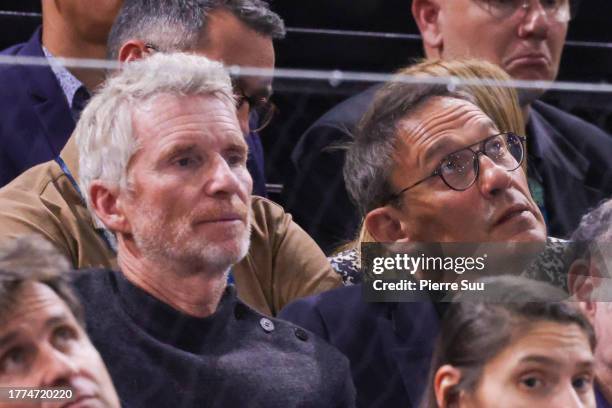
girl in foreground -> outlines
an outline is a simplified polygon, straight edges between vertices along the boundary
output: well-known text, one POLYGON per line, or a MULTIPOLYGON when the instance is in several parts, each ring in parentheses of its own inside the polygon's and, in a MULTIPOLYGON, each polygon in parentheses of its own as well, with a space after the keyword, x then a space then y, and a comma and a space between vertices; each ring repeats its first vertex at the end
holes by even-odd
POLYGON ((503 289, 495 299, 459 299, 450 306, 444 319, 432 361, 430 377, 421 408, 548 407, 595 407, 593 388, 593 352, 595 345, 594 331, 584 316, 569 303, 558 302, 562 297, 555 289, 539 282, 507 277, 503 278, 491 278, 489 284, 499 285, 503 289))

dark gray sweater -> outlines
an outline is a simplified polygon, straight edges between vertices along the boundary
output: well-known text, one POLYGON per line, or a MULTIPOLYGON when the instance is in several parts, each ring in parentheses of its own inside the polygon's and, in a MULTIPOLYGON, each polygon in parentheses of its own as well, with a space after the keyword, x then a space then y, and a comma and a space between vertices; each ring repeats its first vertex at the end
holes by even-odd
POLYGON ((76 273, 73 281, 84 305, 88 332, 107 365, 124 407, 347 407, 354 406, 354 391, 347 359, 333 348, 310 333, 288 322, 268 318, 251 309, 238 299, 232 286, 228 287, 215 313, 207 318, 195 318, 179 312, 130 283, 121 273, 105 270, 85 270, 76 273))

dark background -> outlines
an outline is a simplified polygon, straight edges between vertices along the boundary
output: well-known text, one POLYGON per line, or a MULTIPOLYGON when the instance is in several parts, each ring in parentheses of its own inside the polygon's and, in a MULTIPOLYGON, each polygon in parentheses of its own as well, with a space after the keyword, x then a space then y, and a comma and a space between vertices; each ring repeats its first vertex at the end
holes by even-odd
MULTIPOLYGON (((391 72, 422 56, 419 39, 399 39, 364 37, 349 35, 330 35, 297 33, 291 28, 307 28, 419 34, 411 15, 410 0, 310 0, 305 2, 293 0, 275 0, 271 7, 284 18, 289 31, 286 39, 276 44, 277 67, 325 70, 341 70, 371 72, 391 72)), ((283 183, 291 176, 290 153, 298 138, 315 119, 338 102, 370 84, 364 83, 341 83, 333 87, 328 81, 296 80, 276 80, 274 101, 281 111, 272 125, 262 133, 267 159, 266 171, 270 182, 283 183)), ((577 16, 571 23, 560 71, 559 80, 585 82, 612 82, 612 0, 583 0, 577 16), (580 45, 573 42, 609 43, 598 47, 580 45)), ((577 93, 548 93, 545 99, 612 132, 612 95, 577 93)), ((26 40, 40 21, 40 17, 9 16, 0 14, 0 48, 26 40)), ((7 11, 40 12, 40 0, 3 0, 0 9, 7 11)))

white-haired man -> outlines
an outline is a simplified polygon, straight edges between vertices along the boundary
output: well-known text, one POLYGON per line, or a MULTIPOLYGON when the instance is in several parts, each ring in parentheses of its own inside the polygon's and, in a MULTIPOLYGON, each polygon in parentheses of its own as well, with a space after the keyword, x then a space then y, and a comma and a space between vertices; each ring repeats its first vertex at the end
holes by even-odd
POLYGON ((103 270, 82 271, 74 283, 83 300, 90 334, 108 366, 125 406, 352 406, 355 393, 349 375, 348 362, 335 349, 294 325, 262 316, 237 299, 233 288, 226 280, 232 266, 246 255, 249 245, 252 180, 246 167, 247 149, 237 116, 230 80, 221 64, 187 54, 160 54, 130 64, 106 84, 85 109, 75 131, 80 154, 80 186, 97 218, 117 236, 119 271, 103 270))
MULTIPOLYGON (((197 53, 228 65, 252 66, 271 70, 274 66, 273 39, 284 35, 283 21, 261 0, 125 0, 109 36, 109 57, 122 61, 133 61, 156 53, 187 51, 197 53)), ((72 263, 75 268, 101 267, 112 269, 116 267, 116 254, 113 236, 93 222, 77 185, 79 181, 78 153, 72 136, 57 159, 28 170, 0 191, 0 241, 34 233, 41 235, 54 244, 72 263)), ((341 285, 340 277, 333 272, 322 251, 280 206, 262 197, 254 197, 251 203, 253 214, 253 226, 250 252, 233 269, 232 276, 241 299, 261 312, 273 316, 286 304, 295 299, 341 285)), ((234 80, 234 90, 237 100, 239 122, 249 147, 248 167, 255 185, 264 185, 261 148, 256 135, 249 131, 248 117, 254 111, 260 113, 260 125, 264 124, 271 90, 271 77, 243 77, 234 80)), ((260 195, 263 188, 253 188, 254 194, 260 195)))

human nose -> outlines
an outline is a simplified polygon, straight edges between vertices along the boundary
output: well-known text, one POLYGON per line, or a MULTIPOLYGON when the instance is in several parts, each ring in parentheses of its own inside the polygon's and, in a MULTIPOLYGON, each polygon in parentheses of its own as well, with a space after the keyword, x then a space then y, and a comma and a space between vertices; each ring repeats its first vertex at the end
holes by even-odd
POLYGON ((594 394, 589 396, 593 398, 587 398, 586 400, 579 395, 574 387, 568 382, 567 386, 564 386, 562 390, 558 390, 555 395, 550 402, 550 407, 577 408, 595 408, 594 394))
POLYGON ((73 357, 56 348, 51 345, 47 345, 44 349, 40 351, 40 369, 43 374, 42 386, 47 387, 52 387, 65 386, 70 384, 71 378, 78 372, 77 364, 73 357))
POLYGON ((551 20, 543 6, 539 0, 528 0, 523 2, 521 8, 524 13, 521 24, 519 26, 519 36, 523 38, 527 37, 546 38, 550 28, 551 20))
POLYGON ((512 176, 508 170, 501 166, 496 164, 488 157, 482 153, 480 153, 478 158, 479 162, 478 168, 479 172, 478 186, 484 197, 491 198, 499 194, 510 187, 512 176))

